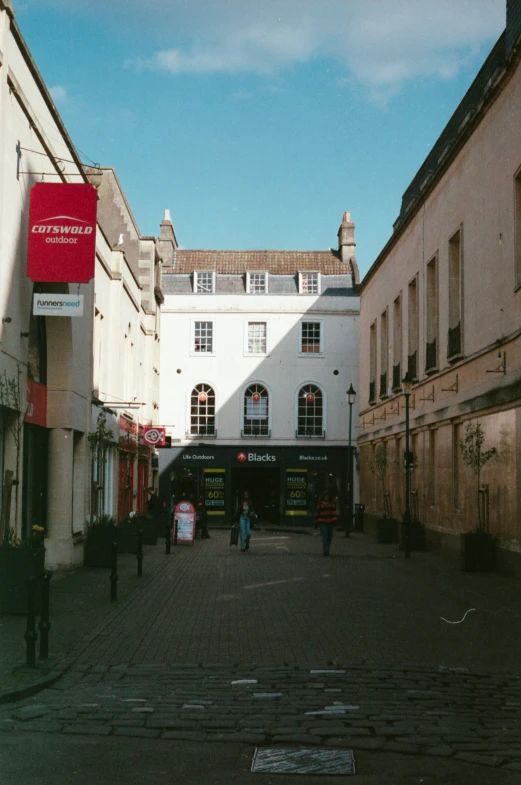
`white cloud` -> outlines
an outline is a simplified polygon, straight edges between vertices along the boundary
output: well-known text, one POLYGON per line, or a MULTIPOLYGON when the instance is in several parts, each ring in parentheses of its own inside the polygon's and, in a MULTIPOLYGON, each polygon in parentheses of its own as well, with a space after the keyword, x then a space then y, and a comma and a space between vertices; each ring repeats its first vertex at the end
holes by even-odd
POLYGON ((67 92, 65 88, 59 85, 49 87, 49 92, 52 98, 55 103, 65 102, 67 99, 67 92))
POLYGON ((345 78, 352 78, 376 96, 398 92, 409 80, 425 77, 452 79, 484 43, 490 45, 505 27, 505 0, 191 0, 92 0, 86 5, 83 0, 26 0, 30 4, 66 5, 69 13, 75 5, 77 14, 98 14, 110 26, 140 29, 142 53, 126 63, 134 66, 174 74, 254 74, 269 78, 280 75, 293 66, 319 58, 335 59, 345 71, 345 78), (150 54, 145 53, 143 41, 149 48, 150 54))

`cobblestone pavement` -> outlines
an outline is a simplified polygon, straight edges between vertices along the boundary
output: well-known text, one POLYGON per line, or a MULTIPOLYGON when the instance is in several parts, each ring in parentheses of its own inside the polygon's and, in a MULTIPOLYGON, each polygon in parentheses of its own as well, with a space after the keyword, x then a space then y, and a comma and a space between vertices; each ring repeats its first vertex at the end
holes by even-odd
POLYGON ((154 577, 110 611, 70 654, 71 667, 53 687, 32 698, 0 707, 0 730, 204 741, 239 741, 249 744, 308 744, 427 755, 521 771, 521 673, 517 666, 521 635, 517 605, 519 582, 496 575, 462 574, 457 564, 428 553, 414 554, 407 562, 395 546, 376 546, 362 536, 335 539, 335 555, 324 560, 316 537, 257 532, 246 555, 229 548, 227 532, 213 532, 211 540, 175 550, 173 558, 154 552, 154 577))
POLYGON ((178 666, 90 666, 77 664, 53 687, 34 699, 11 706, 0 714, 0 729, 51 733, 124 736, 207 742, 240 741, 249 744, 306 744, 437 756, 521 771, 521 678, 417 667, 372 669, 367 667, 251 666, 208 665, 178 666))

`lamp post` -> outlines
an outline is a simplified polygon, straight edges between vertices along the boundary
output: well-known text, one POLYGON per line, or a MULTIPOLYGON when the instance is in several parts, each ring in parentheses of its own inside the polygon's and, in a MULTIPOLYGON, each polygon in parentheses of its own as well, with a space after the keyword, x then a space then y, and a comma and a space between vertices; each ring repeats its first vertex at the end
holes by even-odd
POLYGON ((412 380, 408 372, 407 372, 402 380, 402 391, 405 397, 405 456, 404 454, 406 484, 405 485, 405 509, 403 518, 404 532, 404 543, 405 557, 410 559, 410 525, 411 521, 410 506, 410 474, 411 458, 409 450, 409 402, 412 386, 412 380))
POLYGON ((353 520, 353 480, 352 476, 353 472, 352 461, 352 450, 351 446, 352 430, 352 408, 356 398, 356 393, 351 382, 350 388, 346 392, 347 401, 349 406, 349 424, 348 447, 348 483, 347 488, 348 492, 347 509, 347 516, 345 532, 345 538, 349 537, 349 529, 351 528, 353 520))

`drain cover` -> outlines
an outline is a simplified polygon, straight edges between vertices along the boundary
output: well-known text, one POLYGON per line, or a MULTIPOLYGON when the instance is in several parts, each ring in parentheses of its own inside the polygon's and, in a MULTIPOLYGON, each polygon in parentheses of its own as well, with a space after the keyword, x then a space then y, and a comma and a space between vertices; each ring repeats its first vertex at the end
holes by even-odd
POLYGON ((254 754, 251 771, 257 773, 311 774, 346 775, 355 775, 355 766, 353 750, 324 750, 312 748, 297 749, 257 748, 254 754))

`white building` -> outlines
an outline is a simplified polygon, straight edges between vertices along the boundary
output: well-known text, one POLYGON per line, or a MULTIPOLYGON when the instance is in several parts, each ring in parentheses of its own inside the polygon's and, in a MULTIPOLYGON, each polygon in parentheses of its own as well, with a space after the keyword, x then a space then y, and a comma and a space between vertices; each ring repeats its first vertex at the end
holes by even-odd
MULTIPOLYGON (((161 359, 161 419, 171 437, 171 448, 160 451, 161 493, 164 500, 187 495, 204 502, 213 522, 227 521, 240 492, 248 488, 265 520, 298 524, 309 523, 317 492, 329 484, 339 492, 340 511, 345 511, 348 455, 349 411, 345 393, 350 384, 358 390, 359 299, 356 290, 358 274, 354 251, 354 227, 347 212, 339 231, 339 250, 318 251, 182 251, 173 243, 171 258, 164 257, 161 359)), ((168 218, 161 224, 161 238, 173 237, 173 228, 168 218)), ((356 408, 353 414, 353 446, 355 442, 356 408)))

